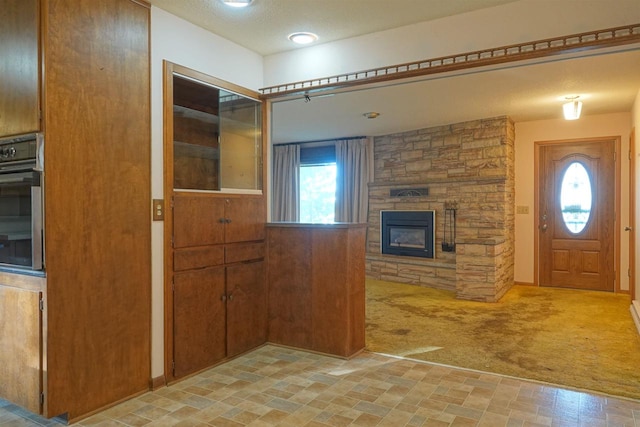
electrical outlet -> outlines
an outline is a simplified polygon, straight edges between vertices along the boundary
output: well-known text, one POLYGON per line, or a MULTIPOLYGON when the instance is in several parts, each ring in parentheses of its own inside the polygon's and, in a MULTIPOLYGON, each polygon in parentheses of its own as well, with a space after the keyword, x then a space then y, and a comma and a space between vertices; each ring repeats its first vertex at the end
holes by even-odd
POLYGON ((517 206, 516 209, 516 213, 519 214, 529 214, 529 206, 517 206))

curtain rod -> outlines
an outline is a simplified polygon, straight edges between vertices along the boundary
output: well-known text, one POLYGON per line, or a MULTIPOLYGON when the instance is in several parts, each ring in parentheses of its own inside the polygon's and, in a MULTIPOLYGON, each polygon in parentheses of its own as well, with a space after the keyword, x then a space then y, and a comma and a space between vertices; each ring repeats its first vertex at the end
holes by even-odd
POLYGON ((281 143, 282 144, 277 143, 271 144, 274 146, 282 146, 295 145, 311 143, 332 142, 342 141, 347 140, 351 140, 367 138, 367 136, 356 136, 352 137, 349 137, 329 139, 322 140, 302 141, 297 142, 281 143))

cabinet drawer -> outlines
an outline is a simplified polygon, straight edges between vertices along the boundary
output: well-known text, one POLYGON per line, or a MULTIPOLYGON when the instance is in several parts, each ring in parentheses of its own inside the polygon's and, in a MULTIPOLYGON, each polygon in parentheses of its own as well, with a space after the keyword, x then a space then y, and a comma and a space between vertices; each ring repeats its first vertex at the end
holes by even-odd
POLYGON ((224 264, 224 248, 221 244, 220 246, 212 246, 196 248, 181 249, 174 251, 174 271, 181 271, 219 265, 224 264))
POLYGON ((265 246, 263 241, 258 243, 247 243, 227 245, 225 249, 225 263, 231 263, 261 259, 265 257, 265 246))

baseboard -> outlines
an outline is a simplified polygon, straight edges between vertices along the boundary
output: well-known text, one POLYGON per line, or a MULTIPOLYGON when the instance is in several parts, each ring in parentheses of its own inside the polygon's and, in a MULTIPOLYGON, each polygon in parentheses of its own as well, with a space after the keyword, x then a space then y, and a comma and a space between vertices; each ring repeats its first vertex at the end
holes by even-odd
POLYGON ((150 390, 152 390, 153 391, 166 386, 166 380, 164 375, 162 375, 162 376, 150 379, 150 390))
POLYGON ((531 282, 522 282, 516 281, 515 280, 514 285, 527 286, 538 286, 535 283, 531 282))
POLYGON ((631 313, 635 324, 639 334, 640 334, 640 301, 634 300, 631 305, 630 308, 631 313))

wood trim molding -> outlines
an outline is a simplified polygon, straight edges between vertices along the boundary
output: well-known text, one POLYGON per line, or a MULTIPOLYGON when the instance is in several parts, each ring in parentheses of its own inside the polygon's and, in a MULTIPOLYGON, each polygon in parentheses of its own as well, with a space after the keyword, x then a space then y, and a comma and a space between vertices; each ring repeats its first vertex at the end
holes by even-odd
POLYGON ((632 301, 635 299, 636 279, 636 241, 636 224, 637 226, 636 217, 636 178, 636 158, 637 152, 635 142, 636 130, 634 126, 631 130, 629 138, 629 226, 631 230, 628 231, 629 235, 629 292, 632 301))
POLYGON ((513 285, 538 287, 539 286, 537 283, 529 282, 523 282, 515 281, 513 285))
POLYGON ((339 89, 358 85, 380 83, 388 81, 413 78, 429 75, 474 68, 569 54, 584 51, 640 43, 640 23, 631 25, 611 28, 522 43, 434 58, 331 76, 282 84, 259 89, 263 99, 276 98, 290 95, 339 89))
POLYGON ((178 64, 169 62, 165 60, 165 68, 172 73, 176 73, 183 77, 193 81, 194 79, 200 83, 205 83, 223 90, 234 92, 243 96, 257 100, 260 100, 260 94, 251 90, 227 81, 178 64))
POLYGON ((150 379, 150 390, 153 391, 163 387, 166 387, 167 385, 166 379, 164 375, 150 379))

